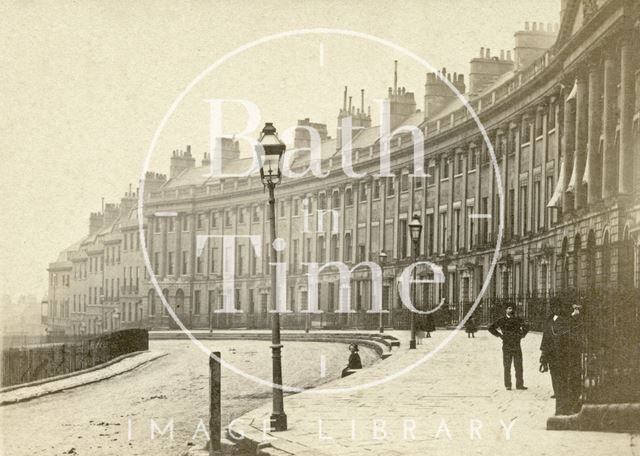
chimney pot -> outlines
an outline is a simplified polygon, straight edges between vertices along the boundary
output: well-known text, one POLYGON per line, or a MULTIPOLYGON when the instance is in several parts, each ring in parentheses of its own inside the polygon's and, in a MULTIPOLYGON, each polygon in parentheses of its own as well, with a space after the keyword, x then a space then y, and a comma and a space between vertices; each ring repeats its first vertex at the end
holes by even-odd
POLYGON ((529 31, 529 22, 525 22, 525 31, 529 31))

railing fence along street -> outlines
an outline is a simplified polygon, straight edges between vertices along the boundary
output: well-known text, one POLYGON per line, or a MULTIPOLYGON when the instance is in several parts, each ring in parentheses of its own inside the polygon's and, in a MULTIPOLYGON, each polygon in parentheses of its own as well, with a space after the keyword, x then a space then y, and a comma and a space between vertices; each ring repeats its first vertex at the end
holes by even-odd
POLYGON ((102 364, 120 356, 130 353, 148 350, 148 330, 137 328, 117 331, 94 336, 54 336, 14 338, 3 338, 3 346, 0 362, 2 373, 0 386, 6 387, 30 382, 82 370, 102 364), (21 345, 15 345, 21 341, 21 345))

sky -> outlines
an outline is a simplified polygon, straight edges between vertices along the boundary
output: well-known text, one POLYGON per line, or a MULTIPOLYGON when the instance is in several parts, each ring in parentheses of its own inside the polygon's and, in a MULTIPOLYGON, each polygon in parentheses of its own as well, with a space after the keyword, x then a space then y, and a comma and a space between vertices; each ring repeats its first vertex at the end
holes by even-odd
MULTIPOLYGON (((332 28, 366 33, 392 42, 426 59, 433 67, 468 75, 468 61, 479 54, 480 47, 489 47, 496 56, 500 49, 513 49, 513 33, 524 28, 524 21, 559 22, 560 0, 410 0, 401 2, 381 1, 207 1, 175 2, 166 0, 114 1, 58 1, 9 1, 0 3, 0 52, 2 114, 0 118, 0 178, 2 229, 0 240, 0 294, 35 294, 41 298, 46 292, 48 263, 56 259, 59 251, 87 235, 89 212, 100 210, 102 197, 108 202, 118 202, 131 183, 135 189, 153 136, 171 105, 196 77, 225 55, 250 42, 281 32, 314 28, 332 28)), ((186 94, 160 133, 157 147, 150 156, 151 170, 168 173, 170 152, 190 145, 198 162, 210 145, 210 99, 243 99, 257 105, 262 121, 273 121, 281 132, 307 116, 313 121, 327 123, 333 136, 345 84, 359 107, 360 89, 365 89, 365 106, 371 105, 375 124, 376 103, 393 83, 393 60, 399 60, 399 85, 416 94, 417 107, 422 109, 426 69, 407 57, 377 43, 352 36, 316 33, 281 38, 249 49, 229 59, 209 73, 186 94)), ((229 134, 245 129, 247 116, 239 104, 225 103, 223 127, 229 134)))

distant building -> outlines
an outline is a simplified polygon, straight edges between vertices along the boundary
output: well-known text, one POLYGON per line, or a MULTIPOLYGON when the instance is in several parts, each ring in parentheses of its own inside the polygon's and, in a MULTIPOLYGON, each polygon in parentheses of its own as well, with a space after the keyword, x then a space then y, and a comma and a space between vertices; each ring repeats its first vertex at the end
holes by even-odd
MULTIPOLYGON (((490 269, 499 227, 498 176, 504 187, 504 235, 500 257, 479 309, 480 321, 487 322, 505 300, 515 304, 520 314, 539 324, 547 311, 547 296, 566 290, 638 288, 640 277, 640 87, 639 3, 620 0, 582 2, 564 0, 561 25, 530 23, 515 34, 515 53, 483 49, 471 60, 469 78, 445 72, 426 75, 424 102, 419 110, 414 93, 394 83, 388 92, 391 128, 406 127, 404 132, 393 136, 390 146, 392 178, 379 178, 380 131, 364 108, 364 93, 357 110, 345 89, 343 105, 338 114, 338 125, 352 117, 354 170, 367 176, 356 181, 341 170, 341 130, 331 139, 325 126, 303 119, 298 126, 313 126, 321 133, 324 168, 333 170, 327 178, 285 179, 277 190, 277 232, 288 242, 281 261, 288 263, 287 298, 292 314, 283 316, 284 327, 303 327, 309 289, 304 262, 342 261, 350 266, 363 261, 380 262, 380 253, 385 251, 383 306, 391 311, 385 322, 390 326, 407 327, 407 314, 398 297, 396 276, 411 261, 407 222, 418 213, 424 226, 418 257, 443 265, 446 283, 420 289, 418 306, 433 307, 444 298, 446 305, 437 315, 441 324, 458 323, 475 300, 490 269), (466 97, 485 127, 500 170, 497 177, 485 141, 471 115, 441 79, 446 78, 466 97), (413 178, 412 129, 424 135, 426 178, 413 178), (337 211, 337 228, 333 232, 330 213, 324 217, 322 229, 318 229, 317 211, 337 211)), ((149 172, 145 181, 144 223, 149 260, 165 297, 187 327, 265 327, 268 322, 269 296, 267 207, 259 176, 218 179, 207 177, 209 160, 206 155, 198 167, 189 147, 172 155, 169 177, 149 172), (213 313, 222 306, 222 242, 212 238, 198 251, 197 236, 261 234, 263 255, 257 259, 247 239, 236 244, 235 297, 240 314, 228 315, 213 313)), ((140 249, 135 192, 129 191, 117 205, 106 205, 103 212, 91 215, 89 235, 64 251, 49 267, 49 325, 54 331, 94 333, 120 326, 174 327, 148 278, 140 249)), ((334 314, 341 291, 336 270, 324 270, 319 288, 320 307, 325 313, 312 319, 323 326, 376 327, 378 316, 366 313, 371 301, 370 271, 363 267, 352 274, 351 289, 353 315, 334 314)), ((223 139, 223 168, 241 170, 248 166, 233 139, 223 139)), ((295 147, 309 145, 307 130, 297 129, 295 147)), ((306 162, 303 157, 293 163, 294 169, 303 169, 306 162)))
POLYGON ((19 336, 44 335, 46 327, 41 318, 41 308, 35 296, 31 295, 22 295, 18 296, 15 302, 9 295, 3 295, 0 301, 0 313, 2 317, 0 320, 0 334, 5 337, 8 336, 19 336))

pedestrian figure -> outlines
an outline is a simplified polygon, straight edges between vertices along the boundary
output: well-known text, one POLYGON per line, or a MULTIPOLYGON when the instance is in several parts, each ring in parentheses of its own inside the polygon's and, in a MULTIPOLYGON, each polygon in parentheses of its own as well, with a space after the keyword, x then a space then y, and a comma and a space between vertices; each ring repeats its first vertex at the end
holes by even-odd
POLYGON ((468 336, 468 338, 475 338, 475 334, 477 331, 477 327, 473 316, 470 316, 470 317, 465 324, 465 330, 468 336))
POLYGON ((580 305, 575 304, 571 307, 557 303, 556 309, 546 323, 540 348, 541 352, 540 362, 542 371, 550 370, 556 403, 555 415, 568 415, 577 413, 580 409, 582 334, 582 319, 580 313, 580 305))
POLYGON ((550 372, 553 394, 551 396, 552 400, 556 398, 556 384, 557 376, 556 367, 552 360, 553 356, 551 350, 552 349, 551 342, 552 337, 551 334, 551 324, 559 317, 559 302, 558 298, 552 298, 550 301, 550 309, 551 311, 544 323, 542 340, 540 348, 541 352, 539 372, 543 373, 550 372), (554 372, 552 375, 550 363, 554 365, 554 372))
POLYGON ((424 315, 423 322, 423 330, 425 331, 426 335, 427 338, 431 338, 431 332, 435 331, 435 326, 433 317, 431 313, 427 313, 429 314, 424 315))
POLYGON ((354 343, 349 344, 349 349, 351 353, 349 357, 347 367, 343 369, 342 374, 342 378, 350 374, 347 370, 358 369, 362 369, 361 359, 358 352, 359 352, 358 345, 354 343))
POLYGON ((516 389, 523 390, 528 389, 524 385, 523 376, 522 353, 520 344, 520 340, 525 337, 529 329, 527 324, 520 318, 515 316, 513 305, 507 305, 505 312, 505 316, 500 318, 489 326, 489 332, 502 340, 503 361, 504 375, 504 384, 507 390, 512 390, 511 375, 511 365, 514 364, 516 379, 516 389))

